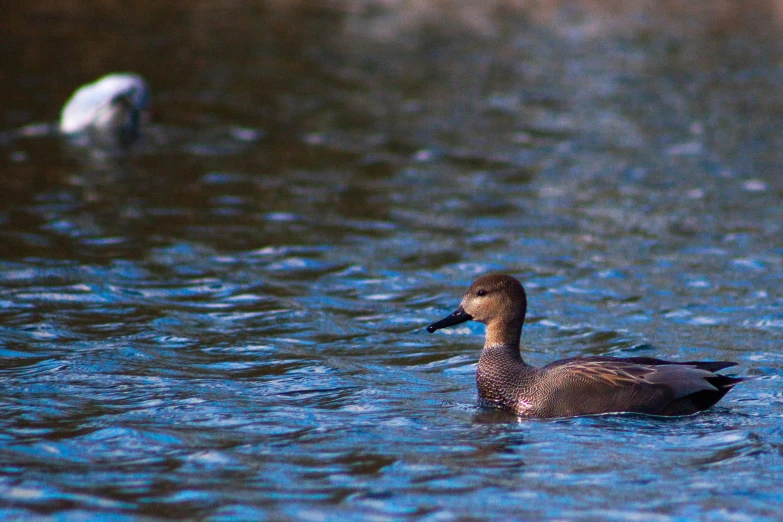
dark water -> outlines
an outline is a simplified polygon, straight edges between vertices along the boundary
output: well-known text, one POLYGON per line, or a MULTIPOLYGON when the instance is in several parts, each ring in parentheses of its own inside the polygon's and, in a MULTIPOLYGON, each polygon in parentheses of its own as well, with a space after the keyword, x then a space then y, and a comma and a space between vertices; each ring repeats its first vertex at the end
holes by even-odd
POLYGON ((783 507, 783 172, 783 8, 773 1, 678 2, 483 4, 348 2, 343 4, 139 2, 131 13, 102 2, 29 2, 4 9, 0 54, 0 372, 0 515, 7 519, 487 520, 498 519, 777 520, 783 507), (476 324, 428 336, 422 327, 454 309, 469 281, 487 271, 512 272, 525 282, 531 302, 522 355, 534 365, 573 355, 647 355, 675 359, 738 360, 737 374, 752 377, 708 412, 675 420, 623 415, 528 422, 477 408, 474 374, 483 332, 476 324), (143 141, 125 158, 69 148, 48 130, 71 90, 108 72, 126 70, 144 74, 153 90, 154 120, 143 141))

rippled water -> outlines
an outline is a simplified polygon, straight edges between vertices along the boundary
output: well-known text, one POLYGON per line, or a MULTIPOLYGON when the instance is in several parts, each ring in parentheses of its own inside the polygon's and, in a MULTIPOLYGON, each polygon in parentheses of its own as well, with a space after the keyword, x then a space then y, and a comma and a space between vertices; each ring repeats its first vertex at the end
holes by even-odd
POLYGON ((427 3, 348 2, 342 7, 200 2, 141 3, 133 17, 99 2, 89 9, 66 3, 23 3, 9 10, 0 94, 0 335, 0 516, 76 520, 111 518, 330 520, 457 519, 776 520, 783 504, 783 354, 783 174, 783 84, 779 4, 758 2, 633 2, 621 7, 592 2, 445 6, 427 3), (422 328, 454 309, 471 279, 490 270, 513 273, 525 282, 531 302, 522 355, 537 366, 566 356, 603 354, 736 360, 736 374, 751 377, 708 412, 674 420, 628 415, 533 421, 477 408, 474 378, 484 327, 472 324, 429 335, 422 328), (62 103, 77 86, 112 70, 133 70, 147 77, 153 91, 154 123, 127 157, 68 147, 50 131, 62 103))

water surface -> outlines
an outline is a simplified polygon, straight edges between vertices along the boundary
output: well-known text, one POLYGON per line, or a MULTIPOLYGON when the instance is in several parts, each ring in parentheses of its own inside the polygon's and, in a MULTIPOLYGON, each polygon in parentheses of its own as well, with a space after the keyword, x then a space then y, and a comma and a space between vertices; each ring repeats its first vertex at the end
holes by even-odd
POLYGON ((10 7, 3 35, 0 131, 0 363, 4 392, 0 407, 0 514, 7 519, 456 520, 521 519, 776 520, 783 504, 783 357, 780 349, 783 330, 783 133, 780 11, 776 3, 759 1, 632 3, 619 8, 592 2, 545 2, 532 9, 509 2, 447 6, 350 2, 341 7, 280 3, 142 2, 132 14, 97 3, 38 2, 10 7), (423 327, 453 310, 471 279, 488 271, 506 271, 525 281, 530 303, 522 356, 536 366, 567 356, 599 354, 738 361, 737 374, 752 377, 708 412, 675 420, 627 415, 532 421, 477 408, 474 378, 484 328, 471 323, 429 336, 423 327), (62 104, 76 86, 118 69, 145 75, 153 91, 154 118, 142 141, 126 156, 70 147, 50 131, 62 104))

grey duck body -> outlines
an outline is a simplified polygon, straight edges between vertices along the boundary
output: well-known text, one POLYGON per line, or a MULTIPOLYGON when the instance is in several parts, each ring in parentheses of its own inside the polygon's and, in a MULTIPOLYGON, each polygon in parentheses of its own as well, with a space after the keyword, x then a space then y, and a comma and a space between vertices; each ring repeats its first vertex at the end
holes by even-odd
POLYGON ((430 332, 469 320, 476 320, 487 324, 487 339, 480 358, 477 373, 477 385, 480 399, 483 404, 510 410, 519 415, 535 417, 562 417, 617 412, 632 412, 667 416, 692 414, 712 406, 742 379, 716 374, 718 370, 736 365, 732 362, 674 362, 646 357, 621 358, 605 357, 579 357, 560 360, 539 368, 528 365, 521 358, 519 342, 527 304, 523 287, 514 277, 499 274, 480 277, 470 287, 457 311, 426 328, 430 332))

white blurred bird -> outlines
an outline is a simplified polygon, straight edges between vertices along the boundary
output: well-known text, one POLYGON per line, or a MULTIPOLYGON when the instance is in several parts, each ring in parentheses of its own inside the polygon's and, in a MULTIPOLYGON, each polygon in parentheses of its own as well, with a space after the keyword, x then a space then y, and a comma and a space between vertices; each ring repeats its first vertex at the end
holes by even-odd
POLYGON ((150 93, 145 81, 140 76, 130 73, 112 73, 77 89, 63 108, 59 128, 62 133, 79 140, 94 141, 124 145, 129 145, 139 137, 143 122, 147 119, 150 102, 150 93))

